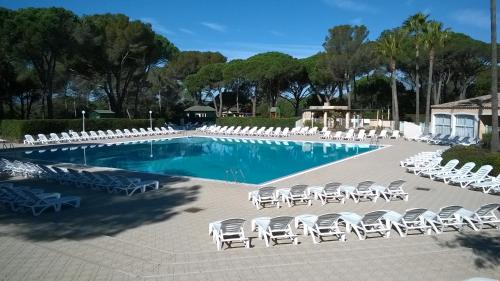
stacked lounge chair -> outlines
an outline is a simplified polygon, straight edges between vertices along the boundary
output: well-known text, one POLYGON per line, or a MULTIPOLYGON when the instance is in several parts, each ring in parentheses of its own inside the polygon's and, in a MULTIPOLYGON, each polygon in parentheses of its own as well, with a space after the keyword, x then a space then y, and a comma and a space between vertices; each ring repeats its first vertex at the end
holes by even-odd
POLYGON ((422 152, 416 155, 401 161, 400 165, 409 171, 421 176, 428 177, 432 180, 441 181, 448 184, 459 186, 464 189, 483 191, 485 193, 500 193, 500 175, 494 177, 488 175, 494 168, 490 165, 483 165, 479 167, 474 171, 476 164, 473 162, 468 162, 460 166, 459 160, 455 159, 450 160, 443 165, 441 164, 442 160, 441 155, 443 151, 439 150, 434 152, 422 152))

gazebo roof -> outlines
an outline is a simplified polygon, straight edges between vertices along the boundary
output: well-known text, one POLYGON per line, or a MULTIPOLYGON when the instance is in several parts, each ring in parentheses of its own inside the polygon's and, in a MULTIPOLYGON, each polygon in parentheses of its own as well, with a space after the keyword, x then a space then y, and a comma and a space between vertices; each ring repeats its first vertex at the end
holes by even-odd
POLYGON ((215 109, 209 106, 205 106, 195 105, 196 106, 192 106, 184 110, 186 112, 215 112, 215 109))
POLYGON ((102 110, 98 109, 92 111, 99 114, 114 114, 115 112, 111 110, 107 110, 103 109, 102 110))

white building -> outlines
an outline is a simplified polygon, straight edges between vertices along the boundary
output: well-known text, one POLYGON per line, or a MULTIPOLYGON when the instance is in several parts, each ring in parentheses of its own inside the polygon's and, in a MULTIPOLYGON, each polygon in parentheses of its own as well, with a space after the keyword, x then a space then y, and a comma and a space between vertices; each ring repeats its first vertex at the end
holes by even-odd
POLYGON ((478 97, 457 101, 435 105, 431 106, 431 133, 464 137, 481 138, 484 133, 490 132, 491 120, 491 95, 486 95, 478 97))

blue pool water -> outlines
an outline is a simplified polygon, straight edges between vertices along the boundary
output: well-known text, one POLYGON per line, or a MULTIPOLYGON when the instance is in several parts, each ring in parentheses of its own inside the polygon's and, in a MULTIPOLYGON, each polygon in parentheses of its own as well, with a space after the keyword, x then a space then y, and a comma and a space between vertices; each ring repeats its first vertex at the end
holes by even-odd
POLYGON ((127 170, 170 175, 175 175, 258 184, 370 151, 379 148, 375 146, 359 144, 292 142, 240 139, 229 139, 198 137, 185 137, 153 141, 107 145, 68 146, 45 150, 41 152, 37 150, 16 152, 17 156, 32 159, 126 169, 127 170))

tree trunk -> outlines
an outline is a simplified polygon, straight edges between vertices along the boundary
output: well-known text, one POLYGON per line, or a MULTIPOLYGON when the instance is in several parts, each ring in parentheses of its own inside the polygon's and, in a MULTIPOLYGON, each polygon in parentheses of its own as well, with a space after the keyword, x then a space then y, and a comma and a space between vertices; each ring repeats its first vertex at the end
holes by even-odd
POLYGON ((415 123, 418 124, 420 123, 420 114, 419 116, 420 108, 420 87, 419 68, 418 60, 419 58, 419 49, 417 45, 416 50, 416 68, 415 66, 416 74, 415 82, 416 88, 415 87, 416 95, 416 106, 415 123))
POLYGON ((441 102, 441 95, 443 87, 443 83, 444 83, 443 79, 440 79, 437 87, 437 95, 435 104, 440 104, 441 102))
POLYGON ((345 83, 345 84, 347 99, 347 103, 348 109, 351 109, 351 93, 349 91, 349 84, 347 80, 345 83))
POLYGON ((239 93, 238 95, 239 90, 237 88, 236 95, 236 109, 239 116, 240 109, 239 108, 239 93))
POLYGON ((426 132, 427 134, 429 132, 430 120, 430 110, 431 100, 432 80, 433 71, 434 55, 434 50, 432 47, 429 54, 429 63, 428 82, 427 86, 426 107, 426 114, 425 118, 426 132))
POLYGON ((254 96, 256 95, 252 96, 251 100, 252 102, 252 117, 255 117, 256 115, 256 96, 254 96))
POLYGON ((392 71, 391 74, 391 84, 392 96, 393 110, 392 110, 394 125, 395 130, 399 130, 399 113, 398 98, 397 94, 396 75, 396 66, 395 61, 392 61, 391 64, 392 71))
POLYGON ((460 94, 459 96, 459 100, 462 100, 466 98, 466 94, 467 88, 468 88, 466 84, 464 84, 461 88, 460 94))
POLYGON ((214 107, 216 114, 217 117, 220 117, 220 112, 219 112, 216 99, 213 95, 212 93, 212 99, 214 107))
POLYGON ((499 141, 498 116, 498 104, 497 81, 498 80, 497 73, 497 44, 496 15, 496 0, 490 0, 491 22, 491 42, 492 52, 491 59, 492 57, 491 66, 491 77, 492 75, 491 84, 491 93, 492 115, 492 131, 491 146, 490 148, 492 152, 498 151, 499 141))
POLYGON ((219 104, 220 102, 219 110, 219 114, 220 118, 222 116, 223 108, 223 95, 221 90, 219 90, 219 104))

